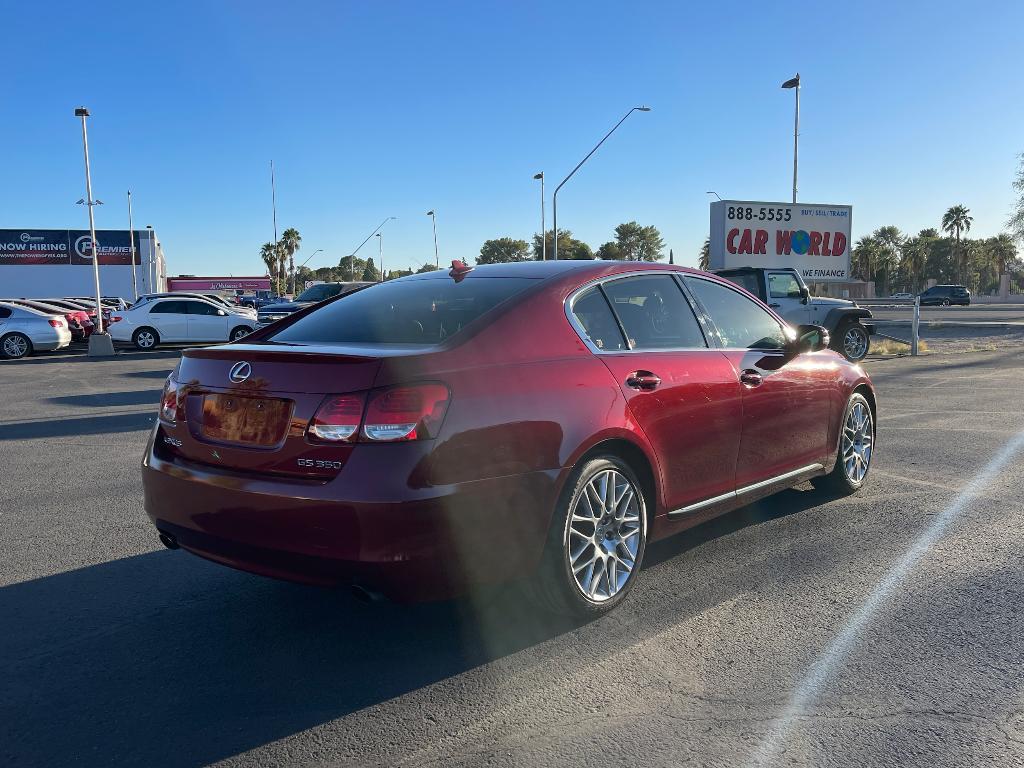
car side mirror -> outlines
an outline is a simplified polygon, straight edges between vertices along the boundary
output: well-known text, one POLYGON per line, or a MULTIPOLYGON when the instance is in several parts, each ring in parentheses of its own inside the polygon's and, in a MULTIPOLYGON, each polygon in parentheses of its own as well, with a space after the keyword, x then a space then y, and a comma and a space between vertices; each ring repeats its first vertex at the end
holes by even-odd
POLYGON ((218 309, 217 311, 217 315, 220 316, 227 316, 228 313, 224 310, 218 309))
POLYGON ((808 352, 813 352, 828 348, 830 341, 830 336, 827 329, 818 325, 805 324, 797 327, 796 336, 788 345, 790 351, 793 355, 808 352))
POLYGON ((801 286, 800 291, 801 299, 801 303, 806 304, 808 303, 810 295, 809 290, 806 286, 801 286))

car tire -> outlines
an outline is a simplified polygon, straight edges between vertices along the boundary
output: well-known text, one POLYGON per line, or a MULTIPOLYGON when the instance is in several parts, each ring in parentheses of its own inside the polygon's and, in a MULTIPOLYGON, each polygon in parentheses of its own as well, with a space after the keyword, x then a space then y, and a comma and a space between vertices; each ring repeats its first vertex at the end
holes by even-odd
POLYGON ((837 329, 834 339, 833 348, 845 357, 850 362, 859 362, 867 356, 870 346, 870 339, 866 329, 858 322, 848 322, 843 324, 837 329))
POLYGON ((859 393, 854 393, 848 401, 840 427, 838 450, 834 467, 830 473, 810 480, 815 488, 835 496, 849 495, 857 492, 863 487, 867 479, 872 459, 875 434, 874 415, 866 398, 859 393))
POLYGON ((31 341, 26 335, 16 332, 5 334, 0 340, 0 355, 5 359, 21 359, 30 355, 33 350, 31 341))
POLYGON ((236 342, 242 338, 252 333, 252 329, 247 326, 238 326, 232 330, 229 336, 229 342, 236 342))
POLYGON ((951 305, 951 303, 949 299, 943 299, 941 303, 942 306, 947 307, 951 305))
POLYGON ((132 336, 132 341, 136 348, 142 351, 150 351, 156 348, 159 343, 159 335, 155 329, 148 327, 141 327, 134 332, 132 336))
POLYGON ((549 532, 541 565, 529 586, 533 597, 545 609, 563 615, 592 618, 609 612, 625 599, 635 583, 645 551, 648 524, 646 500, 640 483, 631 467, 616 455, 606 455, 589 459, 574 468, 559 499, 549 532), (607 495, 609 487, 614 488, 611 496, 607 495))

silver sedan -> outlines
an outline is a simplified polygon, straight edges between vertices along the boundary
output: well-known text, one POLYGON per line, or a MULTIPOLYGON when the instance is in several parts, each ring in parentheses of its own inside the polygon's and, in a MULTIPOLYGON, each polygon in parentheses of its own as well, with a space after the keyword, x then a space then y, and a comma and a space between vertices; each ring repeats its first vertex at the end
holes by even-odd
POLYGON ((19 359, 27 356, 34 351, 48 351, 63 348, 70 344, 72 336, 66 320, 63 316, 41 312, 30 308, 0 301, 0 357, 8 359, 19 359))

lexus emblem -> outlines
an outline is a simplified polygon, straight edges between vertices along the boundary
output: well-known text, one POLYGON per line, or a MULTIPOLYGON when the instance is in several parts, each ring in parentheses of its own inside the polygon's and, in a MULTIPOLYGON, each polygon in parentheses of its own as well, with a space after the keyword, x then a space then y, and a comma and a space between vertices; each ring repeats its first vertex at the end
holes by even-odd
POLYGON ((232 366, 229 372, 229 380, 235 383, 240 383, 246 381, 251 374, 251 365, 247 362, 242 361, 237 363, 232 366))

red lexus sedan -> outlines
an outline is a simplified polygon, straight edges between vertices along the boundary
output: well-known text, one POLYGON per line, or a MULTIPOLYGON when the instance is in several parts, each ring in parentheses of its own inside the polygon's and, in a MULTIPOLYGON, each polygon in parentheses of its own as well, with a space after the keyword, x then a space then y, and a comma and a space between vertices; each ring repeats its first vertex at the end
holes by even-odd
POLYGON ((446 597, 478 584, 522 579, 548 608, 583 615, 608 611, 624 598, 636 580, 647 544, 806 479, 846 494, 863 486, 870 466, 875 432, 875 394, 865 371, 828 349, 827 332, 815 325, 792 329, 766 306, 735 285, 702 272, 657 264, 596 261, 547 261, 453 269, 391 280, 307 309, 245 337, 244 342, 186 351, 169 379, 143 462, 145 506, 165 545, 258 574, 313 583, 350 584, 406 600, 446 597))

